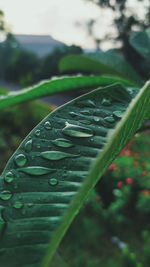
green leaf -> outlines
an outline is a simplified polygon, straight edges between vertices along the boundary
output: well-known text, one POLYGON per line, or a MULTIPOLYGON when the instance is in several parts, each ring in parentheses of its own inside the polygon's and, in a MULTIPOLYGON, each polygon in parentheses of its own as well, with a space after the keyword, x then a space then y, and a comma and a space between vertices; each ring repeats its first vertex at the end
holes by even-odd
POLYGON ((2 266, 11 267, 38 267, 47 249, 47 253, 42 266, 48 267, 51 259, 55 252, 58 245, 70 224, 82 205, 84 201, 104 171, 126 143, 149 115, 150 109, 150 85, 145 86, 130 105, 130 103, 137 93, 137 89, 128 89, 118 84, 101 89, 97 89, 74 100, 54 111, 37 126, 25 139, 9 161, 0 179, 0 214, 1 231, 0 254, 0 261, 2 266), (72 146, 61 146, 66 142, 72 144, 72 146), (124 115, 120 123, 121 115, 124 115), (41 155, 48 155, 46 158, 41 155))
POLYGON ((131 86, 136 87, 136 84, 127 80, 121 79, 116 77, 98 76, 83 76, 79 75, 81 76, 77 76, 67 77, 68 76, 61 77, 57 77, 54 79, 48 80, 41 82, 33 87, 32 87, 18 91, 11 92, 6 95, 0 96, 0 109, 6 107, 30 100, 35 99, 46 96, 56 94, 62 92, 74 90, 79 89, 88 89, 95 88, 99 86, 109 85, 118 82, 128 86, 131 86))
POLYGON ((106 74, 118 76, 128 80, 133 83, 137 86, 142 84, 142 80, 141 78, 124 58, 120 56, 116 53, 112 51, 107 51, 109 52, 100 52, 82 55, 68 55, 61 59, 59 66, 60 71, 63 72, 75 70, 80 71, 94 73, 106 74))
POLYGON ((130 43, 139 54, 147 60, 149 59, 150 55, 150 33, 149 35, 150 28, 148 28, 147 31, 141 31, 135 32, 131 35, 130 39, 130 43))

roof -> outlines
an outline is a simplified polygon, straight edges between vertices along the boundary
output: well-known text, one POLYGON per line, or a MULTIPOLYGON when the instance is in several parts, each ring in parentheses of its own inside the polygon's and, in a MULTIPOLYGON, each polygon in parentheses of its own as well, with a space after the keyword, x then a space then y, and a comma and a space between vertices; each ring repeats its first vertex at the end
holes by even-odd
POLYGON ((21 47, 27 50, 35 53, 40 57, 42 57, 52 52, 56 48, 65 46, 63 45, 65 44, 61 42, 57 40, 48 35, 29 35, 19 34, 15 34, 14 36, 18 42, 19 42, 21 47))

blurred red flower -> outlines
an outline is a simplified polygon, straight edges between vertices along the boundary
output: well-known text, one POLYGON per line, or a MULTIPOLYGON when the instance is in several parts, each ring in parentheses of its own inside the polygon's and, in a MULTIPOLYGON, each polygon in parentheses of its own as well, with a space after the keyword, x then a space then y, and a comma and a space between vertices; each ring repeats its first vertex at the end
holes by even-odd
POLYGON ((128 177, 127 179, 126 177, 126 183, 128 184, 132 184, 134 180, 132 178, 128 177))
POLYGON ((149 190, 143 190, 142 193, 143 195, 148 196, 149 196, 150 192, 149 190))
POLYGON ((108 169, 113 170, 117 170, 118 169, 116 164, 113 164, 113 163, 109 165, 108 169))
POLYGON ((142 170, 142 175, 145 176, 147 175, 147 171, 145 169, 143 172, 142 170))
POLYGON ((119 188, 123 187, 124 184, 123 181, 119 181, 118 183, 117 181, 117 185, 119 188))

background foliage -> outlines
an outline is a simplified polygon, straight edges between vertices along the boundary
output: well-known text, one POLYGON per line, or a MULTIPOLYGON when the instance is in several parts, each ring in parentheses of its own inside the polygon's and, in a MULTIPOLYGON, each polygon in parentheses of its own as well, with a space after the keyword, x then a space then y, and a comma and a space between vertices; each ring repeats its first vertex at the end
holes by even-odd
MULTIPOLYGON (((149 207, 150 201, 150 163, 150 145, 149 130, 145 132, 137 134, 120 154, 118 158, 110 165, 102 180, 99 182, 69 230, 60 247, 60 252, 70 267, 97 267, 102 266, 111 267, 115 266, 130 267, 148 267, 150 262, 150 229, 149 225, 150 213, 149 207)), ((82 49, 76 46, 66 47, 60 49, 40 60, 33 54, 18 48, 16 41, 9 31, 4 19, 4 14, 0 10, 0 32, 5 33, 6 37, 5 43, 0 43, 0 76, 10 82, 18 83, 22 86, 27 86, 39 80, 48 78, 59 74, 58 62, 63 57, 69 54, 79 54, 83 53, 82 49)), ((121 47, 117 50, 108 52, 109 58, 111 53, 117 53, 125 58, 143 79, 149 78, 150 69, 149 64, 150 47, 149 44, 149 30, 131 34, 134 29, 142 30, 149 26, 150 20, 150 10, 149 6, 145 10, 144 20, 138 18, 138 14, 129 12, 128 8, 127 1, 118 0, 112 1, 92 1, 100 7, 111 9, 114 13, 114 24, 117 31, 117 36, 113 39, 121 41, 121 47), (145 38, 143 43, 139 42, 145 38)), ((3 127, 0 128, 0 148, 1 172, 4 167, 9 157, 17 148, 21 141, 34 126, 54 108, 42 103, 38 101, 21 104, 10 108, 6 108, 0 112, 0 123, 3 127)), ((101 38, 96 38, 97 47, 99 48, 101 38)), ((107 55, 103 55, 99 59, 106 57, 105 62, 109 64, 107 55)), ((6 93, 6 89, 0 88, 0 94, 6 93)), ((88 27, 92 27, 95 22, 93 21, 88 27)), ((146 6, 146 1, 136 1, 141 2, 146 6)), ((79 68, 72 72, 81 71, 79 68)), ((107 34, 106 39, 110 39, 107 34)), ((64 73, 68 73, 67 69, 64 73)))

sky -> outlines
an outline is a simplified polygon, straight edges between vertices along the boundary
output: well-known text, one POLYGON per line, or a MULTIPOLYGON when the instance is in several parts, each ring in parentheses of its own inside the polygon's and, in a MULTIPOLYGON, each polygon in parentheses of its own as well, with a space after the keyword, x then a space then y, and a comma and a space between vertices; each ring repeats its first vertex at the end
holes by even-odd
MULTIPOLYGON (((84 0, 0 0, 0 7, 5 13, 7 23, 11 25, 12 32, 20 34, 27 34, 50 35, 54 38, 63 42, 69 45, 74 44, 79 45, 85 48, 94 48, 94 43, 92 39, 88 37, 86 26, 85 28, 85 23, 91 19, 97 19, 98 17, 98 22, 95 28, 95 34, 98 38, 102 39, 106 32, 111 32, 114 38, 116 33, 114 28, 112 26, 113 16, 111 10, 103 10, 99 8, 95 5, 84 0)), ((135 0, 127 0, 128 4, 129 10, 132 9, 142 15, 144 14, 143 9, 143 3, 135 0)), ((111 47, 111 42, 104 46, 100 48, 107 49, 111 47)))
POLYGON ((93 45, 92 41, 88 37, 84 24, 86 20, 87 21, 92 18, 98 18, 100 10, 92 3, 88 3, 84 0, 0 0, 0 8, 5 12, 5 16, 7 23, 11 25, 13 33, 32 34, 48 34, 59 40, 71 45, 73 43, 89 48, 93 45), (83 26, 79 26, 77 22, 83 23, 83 26))

